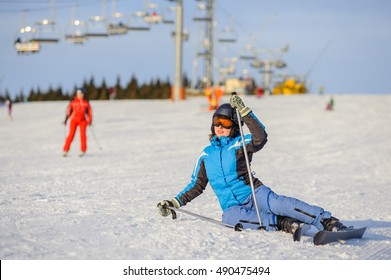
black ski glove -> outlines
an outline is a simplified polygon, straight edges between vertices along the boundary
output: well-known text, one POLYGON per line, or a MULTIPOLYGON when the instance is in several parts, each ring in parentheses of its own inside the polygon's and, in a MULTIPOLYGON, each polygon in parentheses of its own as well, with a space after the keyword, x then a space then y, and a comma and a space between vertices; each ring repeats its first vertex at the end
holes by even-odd
POLYGON ((64 121, 63 124, 66 125, 67 124, 68 116, 66 116, 64 121))
POLYGON ((158 213, 164 217, 165 217, 171 214, 173 219, 176 219, 176 212, 168 207, 172 207, 179 208, 180 206, 180 205, 179 201, 175 198, 174 198, 170 201, 168 200, 164 200, 158 203, 157 205, 158 213))

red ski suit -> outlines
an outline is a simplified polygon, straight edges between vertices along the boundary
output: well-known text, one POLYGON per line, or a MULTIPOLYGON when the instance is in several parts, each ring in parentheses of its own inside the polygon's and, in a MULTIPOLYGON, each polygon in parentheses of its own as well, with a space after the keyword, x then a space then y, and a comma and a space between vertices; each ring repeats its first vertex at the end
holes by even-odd
POLYGON ((66 139, 63 149, 66 152, 68 152, 71 144, 75 135, 76 129, 78 125, 80 128, 81 150, 83 152, 87 151, 86 126, 92 124, 92 111, 91 107, 89 103, 86 99, 80 99, 76 97, 71 101, 67 109, 67 119, 71 117, 69 133, 66 139))

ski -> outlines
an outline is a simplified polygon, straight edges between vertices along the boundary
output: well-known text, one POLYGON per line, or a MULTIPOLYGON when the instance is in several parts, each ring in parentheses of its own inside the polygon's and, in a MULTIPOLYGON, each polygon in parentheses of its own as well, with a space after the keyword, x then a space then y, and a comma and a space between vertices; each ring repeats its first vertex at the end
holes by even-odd
POLYGON ((366 227, 361 227, 363 228, 355 228, 344 230, 334 232, 332 231, 320 231, 315 234, 313 238, 313 241, 315 245, 323 245, 335 242, 352 239, 359 238, 357 239, 362 238, 363 235, 366 229, 366 227))

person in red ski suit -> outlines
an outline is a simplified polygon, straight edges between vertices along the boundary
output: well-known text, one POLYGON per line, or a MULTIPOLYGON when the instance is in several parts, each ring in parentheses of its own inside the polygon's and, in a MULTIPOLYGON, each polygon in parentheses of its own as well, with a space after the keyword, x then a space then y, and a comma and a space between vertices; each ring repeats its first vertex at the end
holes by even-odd
POLYGON ((66 156, 70 148, 72 142, 75 135, 76 129, 79 125, 80 130, 81 148, 81 155, 84 155, 87 149, 87 144, 86 129, 87 125, 91 125, 92 121, 92 109, 89 103, 85 98, 85 93, 84 89, 77 89, 75 98, 71 101, 67 109, 67 114, 63 125, 67 125, 67 121, 70 117, 70 126, 69 133, 66 139, 63 149, 64 156, 66 156))

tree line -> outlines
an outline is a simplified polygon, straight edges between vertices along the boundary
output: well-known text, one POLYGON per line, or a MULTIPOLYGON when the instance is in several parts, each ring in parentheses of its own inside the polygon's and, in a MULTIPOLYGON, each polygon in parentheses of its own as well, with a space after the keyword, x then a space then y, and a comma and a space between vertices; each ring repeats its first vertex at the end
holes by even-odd
MULTIPOLYGON (((89 81, 85 80, 81 86, 76 87, 70 92, 64 92, 61 86, 57 88, 49 87, 48 91, 43 91, 39 88, 30 90, 27 97, 23 92, 11 99, 8 90, 4 94, 0 93, 0 102, 4 102, 7 98, 14 102, 23 102, 28 101, 32 102, 37 101, 48 101, 71 100, 74 96, 76 89, 81 87, 85 89, 87 99, 92 100, 124 99, 169 99, 171 96, 171 84, 168 77, 166 81, 162 81, 158 78, 156 79, 152 79, 149 83, 139 84, 134 74, 124 88, 118 76, 115 85, 111 87, 107 85, 104 78, 100 86, 96 85, 94 77, 91 77, 89 81)), ((183 82, 183 86, 186 87, 189 83, 189 81, 185 75, 183 82)))

